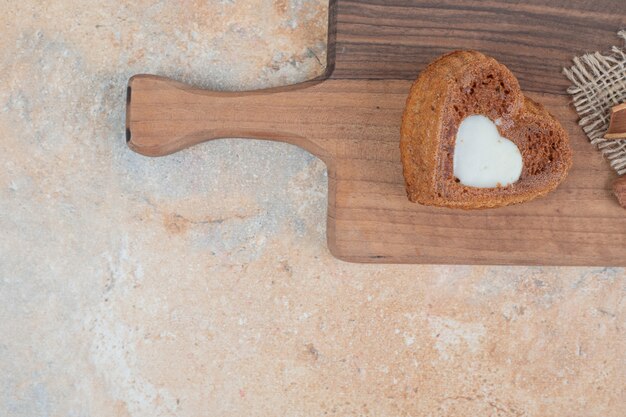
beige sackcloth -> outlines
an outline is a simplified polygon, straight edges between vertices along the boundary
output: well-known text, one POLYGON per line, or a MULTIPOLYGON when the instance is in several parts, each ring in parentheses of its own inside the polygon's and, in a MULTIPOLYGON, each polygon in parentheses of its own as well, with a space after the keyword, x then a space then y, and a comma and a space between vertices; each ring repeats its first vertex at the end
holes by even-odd
MULTIPOLYGON (((626 52, 615 45, 612 50, 612 55, 603 55, 597 52, 574 58, 574 66, 564 69, 564 73, 573 84, 567 91, 573 98, 573 104, 580 118, 579 123, 589 138, 592 144, 596 146, 608 160, 611 166, 621 175, 626 174, 626 140, 605 140, 603 137, 608 128, 611 108, 616 105, 626 101, 626 52)), ((626 41, 626 30, 622 30, 617 35, 626 41)))

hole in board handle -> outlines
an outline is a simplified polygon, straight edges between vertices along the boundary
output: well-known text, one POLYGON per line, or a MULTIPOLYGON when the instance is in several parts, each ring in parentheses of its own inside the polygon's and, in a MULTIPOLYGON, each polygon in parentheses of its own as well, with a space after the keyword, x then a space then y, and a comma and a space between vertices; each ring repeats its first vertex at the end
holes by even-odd
MULTIPOLYGON (((127 119, 128 117, 128 109, 130 105, 132 92, 132 89, 129 85, 127 88, 126 107, 127 105, 127 119)), ((131 139, 131 131, 127 126, 126 128, 126 142, 129 143, 131 139)), ((128 119, 126 122, 128 127, 128 119)))

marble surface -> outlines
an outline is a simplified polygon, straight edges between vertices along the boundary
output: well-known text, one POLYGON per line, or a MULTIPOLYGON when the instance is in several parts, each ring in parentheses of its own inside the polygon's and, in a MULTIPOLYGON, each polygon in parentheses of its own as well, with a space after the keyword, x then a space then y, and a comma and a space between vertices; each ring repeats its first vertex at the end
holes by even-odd
POLYGON ((326 170, 324 164, 302 150, 282 144, 235 140, 214 141, 165 158, 149 159, 130 152, 124 142, 124 98, 126 81, 134 73, 156 73, 213 89, 248 89, 295 82, 320 74, 325 57, 325 0, 254 0, 98 2, 11 0, 2 3, 0 48, 0 416, 476 416, 626 416, 626 270, 606 268, 554 268, 346 264, 331 257, 325 245, 326 170))

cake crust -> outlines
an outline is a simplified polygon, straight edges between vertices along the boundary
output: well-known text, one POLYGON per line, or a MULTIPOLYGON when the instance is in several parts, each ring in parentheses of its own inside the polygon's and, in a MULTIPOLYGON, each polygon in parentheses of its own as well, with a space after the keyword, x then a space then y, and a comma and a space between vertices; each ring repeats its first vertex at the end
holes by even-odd
POLYGON ((558 121, 541 105, 524 96, 517 80, 507 68, 494 59, 475 51, 457 51, 442 56, 428 66, 412 85, 402 120, 400 148, 408 198, 412 201, 427 205, 466 209, 494 208, 525 202, 544 195, 555 189, 565 178, 572 163, 572 154, 567 134, 558 121), (453 166, 454 146, 459 125, 465 117, 480 113, 495 122, 501 135, 515 143, 521 152, 524 165, 519 181, 505 187, 487 188, 477 188, 465 186, 454 177, 453 166))

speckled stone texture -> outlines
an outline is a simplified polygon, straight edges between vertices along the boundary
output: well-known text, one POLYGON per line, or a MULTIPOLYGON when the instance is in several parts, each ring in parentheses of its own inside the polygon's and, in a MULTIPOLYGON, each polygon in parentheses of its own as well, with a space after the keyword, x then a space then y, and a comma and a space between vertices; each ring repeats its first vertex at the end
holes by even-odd
POLYGON ((318 75, 325 61, 326 3, 322 0, 261 0, 100 2, 11 0, 3 2, 0 22, 0 416, 134 416, 584 416, 623 417, 626 413, 626 273, 623 269, 354 265, 335 260, 325 246, 326 173, 324 164, 302 150, 283 144, 233 140, 214 141, 165 158, 151 159, 130 152, 124 141, 124 93, 128 77, 136 73, 155 73, 214 89, 248 89, 294 82, 318 75))

